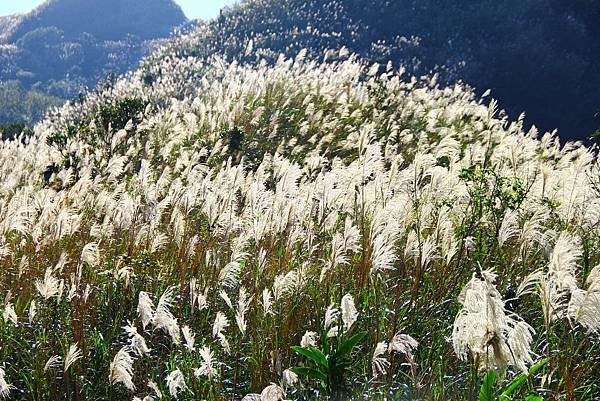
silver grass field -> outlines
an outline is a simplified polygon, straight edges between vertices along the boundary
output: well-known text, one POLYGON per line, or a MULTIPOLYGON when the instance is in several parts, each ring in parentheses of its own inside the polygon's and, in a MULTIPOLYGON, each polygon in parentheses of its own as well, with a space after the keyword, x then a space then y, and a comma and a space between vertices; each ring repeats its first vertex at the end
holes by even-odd
MULTIPOLYGON (((171 47, 200 40, 204 27, 178 38, 113 85, 54 111, 35 127, 34 136, 0 142, 0 398, 10 400, 461 400, 597 400, 600 394, 600 173, 596 150, 576 143, 561 144, 556 135, 524 129, 523 119, 508 120, 488 94, 479 100, 467 86, 439 87, 435 78, 406 77, 398 66, 367 64, 344 49, 332 50, 316 61, 302 51, 293 58, 280 57, 276 63, 243 64, 220 57, 171 57, 171 47)), ((261 53, 249 41, 246 53, 261 53)))

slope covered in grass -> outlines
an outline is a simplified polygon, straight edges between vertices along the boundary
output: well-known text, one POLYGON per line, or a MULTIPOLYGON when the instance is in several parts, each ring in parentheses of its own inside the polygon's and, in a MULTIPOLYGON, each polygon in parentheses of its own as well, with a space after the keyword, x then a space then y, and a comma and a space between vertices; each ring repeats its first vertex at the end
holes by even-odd
POLYGON ((549 131, 558 128, 562 139, 568 140, 585 139, 600 126, 600 96, 598 92, 600 72, 600 33, 597 22, 600 17, 599 2, 584 0, 568 2, 553 0, 503 0, 499 1, 433 0, 343 0, 261 0, 243 2, 209 25, 185 46, 176 45, 175 51, 182 56, 227 53, 229 58, 238 58, 243 55, 247 41, 252 38, 255 51, 248 54, 246 60, 258 57, 276 57, 281 53, 293 56, 303 47, 320 56, 326 48, 338 49, 344 46, 372 62, 403 64, 413 75, 431 75, 431 71, 438 72, 446 85, 462 81, 476 88, 478 95, 490 88, 514 120, 525 110, 528 122, 549 131))
POLYGON ((0 143, 0 298, 3 312, 0 321, 0 394, 15 399, 232 399, 259 400, 304 399, 459 399, 478 394, 486 371, 498 372, 498 388, 533 366, 538 366, 514 394, 588 399, 600 392, 598 356, 600 174, 593 151, 578 145, 561 146, 555 136, 524 130, 522 122, 505 119, 493 100, 486 105, 464 86, 439 87, 434 79, 417 79, 401 75, 391 66, 366 63, 344 49, 327 51, 326 61, 301 49, 293 58, 265 54, 247 41, 244 54, 256 60, 230 62, 226 56, 183 57, 206 33, 206 25, 155 54, 139 69, 105 89, 64 107, 36 126, 34 135, 0 143))

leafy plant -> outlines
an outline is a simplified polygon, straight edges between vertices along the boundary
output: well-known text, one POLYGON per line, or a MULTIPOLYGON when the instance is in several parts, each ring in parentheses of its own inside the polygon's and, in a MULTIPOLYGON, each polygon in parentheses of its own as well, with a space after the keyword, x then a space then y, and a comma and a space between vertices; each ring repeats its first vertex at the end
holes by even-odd
POLYGON ((292 349, 298 354, 306 358, 309 366, 301 367, 297 367, 290 369, 295 373, 299 375, 315 379, 319 382, 323 390, 334 400, 341 400, 348 390, 346 381, 353 366, 351 356, 352 352, 359 343, 366 337, 367 333, 363 331, 351 336, 343 335, 328 339, 326 331, 322 335, 322 349, 312 346, 304 348, 299 346, 293 346, 292 349))
MULTIPOLYGON (((504 387, 498 387, 498 375, 495 370, 490 370, 484 375, 480 389, 479 396, 479 401, 509 401, 516 400, 515 396, 527 381, 528 377, 535 375, 541 368, 547 364, 548 359, 543 359, 531 367, 527 373, 522 373, 517 376, 504 387)), ((536 394, 529 394, 522 399, 525 401, 540 401, 544 399, 536 394)))

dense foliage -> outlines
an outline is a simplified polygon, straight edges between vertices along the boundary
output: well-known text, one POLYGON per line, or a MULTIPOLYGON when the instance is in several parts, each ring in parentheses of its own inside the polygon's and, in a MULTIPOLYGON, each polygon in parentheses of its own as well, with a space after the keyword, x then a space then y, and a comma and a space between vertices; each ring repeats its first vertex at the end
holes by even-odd
MULTIPOLYGON (((558 128, 562 139, 587 139, 600 124, 600 96, 597 89, 600 85, 600 34, 597 23, 600 13, 600 7, 596 1, 520 0, 486 1, 340 0, 261 0, 248 2, 225 13, 208 27, 211 32, 186 50, 195 55, 225 54, 235 59, 243 55, 248 38, 253 40, 257 51, 247 57, 292 54, 304 48, 319 56, 326 49, 338 49, 343 46, 369 60, 383 63, 391 60, 415 75, 439 72, 441 81, 447 84, 463 81, 476 88, 479 94, 490 88, 513 119, 525 111, 527 124, 534 124, 544 131, 558 128)), ((6 46, 0 50, 0 80, 17 79, 22 85, 63 98, 73 98, 86 86, 91 88, 109 72, 123 73, 149 51, 145 39, 163 37, 175 26, 185 21, 181 11, 169 1, 154 0, 139 6, 136 0, 85 3, 83 12, 81 0, 61 0, 51 2, 20 21, 4 20, 0 25, 5 27, 4 42, 14 44, 21 39, 22 46, 6 46)))
POLYGON ((64 101, 58 97, 49 95, 45 93, 34 90, 24 90, 18 81, 9 81, 4 83, 0 84, 0 123, 5 123, 10 124, 16 122, 28 122, 41 120, 46 110, 52 107, 60 106, 64 101))

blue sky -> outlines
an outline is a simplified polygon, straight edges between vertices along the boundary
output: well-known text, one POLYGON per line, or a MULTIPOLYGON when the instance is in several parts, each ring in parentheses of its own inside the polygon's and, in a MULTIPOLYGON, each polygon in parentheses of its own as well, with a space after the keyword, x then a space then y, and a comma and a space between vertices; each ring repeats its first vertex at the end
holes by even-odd
MULTIPOLYGON (((182 8, 187 17, 191 19, 199 18, 206 19, 214 17, 218 15, 219 11, 223 6, 233 4, 237 1, 234 0, 175 0, 182 8)), ((44 1, 42 0, 0 0, 0 16, 17 13, 21 13, 29 11, 44 1)))

